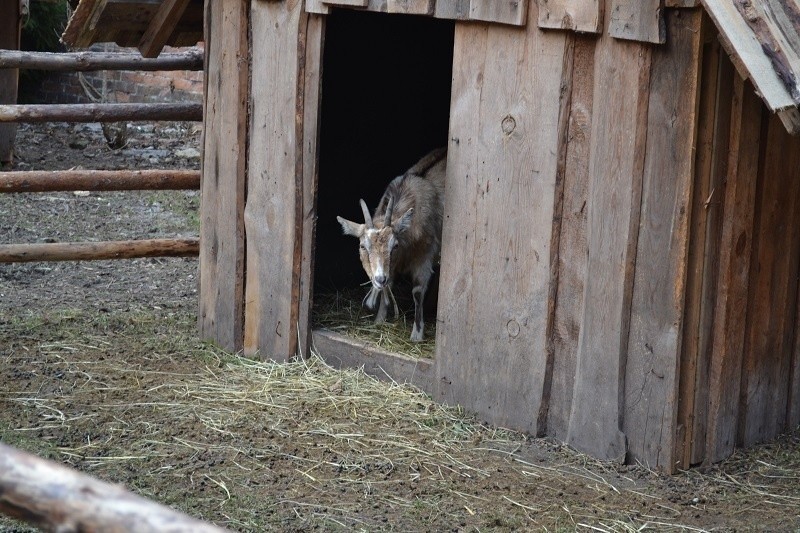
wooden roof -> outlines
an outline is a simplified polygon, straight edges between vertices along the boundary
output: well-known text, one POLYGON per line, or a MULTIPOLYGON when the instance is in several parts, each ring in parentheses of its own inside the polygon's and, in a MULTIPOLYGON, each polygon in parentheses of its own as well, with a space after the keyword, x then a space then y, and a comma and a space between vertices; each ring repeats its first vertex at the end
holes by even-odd
POLYGON ((800 8, 799 0, 701 0, 720 32, 722 42, 743 77, 750 79, 766 104, 771 110, 779 113, 787 129, 795 133, 800 132, 800 113, 797 108, 800 103, 800 8))
POLYGON ((203 0, 80 0, 62 37, 63 42, 73 48, 84 48, 99 42, 112 42, 125 47, 138 47, 144 57, 156 57, 165 45, 176 46, 192 46, 203 39, 203 0))

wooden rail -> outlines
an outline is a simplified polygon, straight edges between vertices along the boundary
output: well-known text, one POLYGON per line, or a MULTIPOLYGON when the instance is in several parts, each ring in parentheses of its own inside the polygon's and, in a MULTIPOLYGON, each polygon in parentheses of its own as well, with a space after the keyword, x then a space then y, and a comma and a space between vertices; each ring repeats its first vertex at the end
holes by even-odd
POLYGON ((201 521, 129 492, 120 486, 103 482, 54 462, 48 461, 0 443, 0 511, 10 516, 36 525, 48 531, 136 531, 145 532, 168 531, 176 533, 221 533, 228 530, 201 521))
POLYGON ((54 71, 132 70, 143 71, 165 71, 184 70, 199 71, 203 69, 203 51, 198 51, 170 54, 163 54, 156 58, 143 58, 139 54, 92 52, 63 53, 33 52, 10 50, 0 50, 0 69, 9 68, 32 69, 54 71))
POLYGON ((21 105, 0 105, 0 123, 11 122, 39 123, 44 122, 108 122, 131 121, 202 121, 202 104, 198 103, 116 103, 114 104, 43 104, 21 105))
POLYGON ((106 171, 102 170, 71 170, 67 171, 21 171, 0 173, 0 193, 45 192, 86 190, 91 191, 156 190, 183 190, 200 189, 200 172, 191 170, 141 170, 137 171, 123 170, 106 171))
POLYGON ((199 239, 195 238, 186 239, 159 239, 93 242, 51 243, 17 244, 0 245, 0 263, 50 261, 97 260, 124 259, 147 257, 190 257, 199 255, 199 239))

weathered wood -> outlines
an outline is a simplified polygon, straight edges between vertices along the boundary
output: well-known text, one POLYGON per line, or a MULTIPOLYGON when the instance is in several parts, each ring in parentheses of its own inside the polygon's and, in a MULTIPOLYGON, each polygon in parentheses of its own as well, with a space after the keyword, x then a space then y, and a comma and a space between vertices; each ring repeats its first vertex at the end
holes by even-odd
POLYGON ((202 121, 202 104, 192 103, 114 103, 112 104, 52 104, 0 105, 0 123, 14 122, 21 123, 61 122, 101 122, 173 120, 178 121, 202 121))
POLYGON ((604 34, 598 42, 595 54, 594 95, 603 103, 593 107, 590 153, 589 157, 588 242, 587 277, 584 292, 573 394, 567 440, 569 444, 596 457, 612 460, 623 460, 626 453, 626 440, 621 428, 623 413, 625 364, 627 352, 631 296, 636 248, 647 119, 648 90, 650 78, 650 50, 638 44, 615 40, 604 34))
POLYGON ((741 444, 748 446, 774 437, 785 429, 789 373, 793 348, 792 329, 795 321, 798 262, 800 258, 798 243, 800 230, 800 139, 789 136, 776 116, 770 115, 767 129, 766 148, 763 152, 757 192, 755 232, 746 341, 743 365, 739 440, 741 444))
POLYGON ((468 20, 470 11, 470 0, 437 0, 435 7, 434 16, 438 18, 458 20, 468 20))
POLYGON ((453 91, 445 200, 445 213, 437 336, 437 398, 448 403, 465 403, 490 422, 537 433, 544 392, 547 350, 546 325, 548 320, 551 273, 551 233, 558 159, 561 84, 566 38, 563 33, 523 32, 502 25, 473 24, 456 25, 453 91), (525 224, 513 224, 510 220, 525 220, 525 224), (481 357, 468 357, 479 352, 481 357))
POLYGON ((310 13, 319 14, 330 14, 330 6, 322 0, 305 0, 305 8, 306 12, 310 13))
POLYGON ((520 26, 526 25, 528 8, 528 0, 471 0, 470 7, 469 19, 473 20, 505 24, 520 26))
POLYGON ((157 531, 210 533, 227 531, 211 524, 203 522, 129 492, 120 486, 103 482, 54 462, 48 461, 0 443, 0 511, 12 517, 23 520, 49 531, 157 531))
POLYGON ((591 33, 598 33, 602 31, 602 9, 603 5, 600 0, 538 0, 538 27, 549 29, 560 29, 591 33))
POLYGON ((313 284, 314 280, 316 225, 317 215, 316 208, 318 189, 318 178, 319 129, 322 76, 323 45, 325 28, 323 19, 319 17, 307 17, 306 40, 302 65, 302 105, 298 105, 297 115, 302 121, 301 128, 302 148, 298 153, 298 163, 301 167, 302 181, 302 191, 297 191, 302 198, 302 202, 297 208, 301 215, 297 220, 301 225, 298 229, 302 235, 302 243, 296 243, 300 248, 300 277, 298 289, 299 306, 297 326, 298 330, 299 350, 304 354, 309 354, 311 347, 312 336, 311 327, 311 313, 313 302, 313 284))
POLYGON ((800 108, 792 107, 778 111, 777 114, 789 134, 794 135, 800 135, 800 108))
POLYGON ((709 404, 705 459, 710 462, 722 460, 733 452, 736 441, 743 353, 745 340, 751 250, 752 252, 754 211, 761 144, 762 103, 750 84, 735 75, 731 115, 730 148, 724 200, 724 214, 720 246, 719 272, 711 357, 709 368, 709 404))
POLYGON ((96 242, 50 243, 18 244, 0 244, 0 263, 47 261, 100 260, 140 258, 145 257, 188 257, 198 255, 199 245, 199 239, 158 239, 96 242))
POLYGON ((711 352, 715 294, 718 265, 721 211, 726 171, 729 139, 733 67, 729 61, 720 62, 720 47, 717 40, 706 36, 715 32, 707 24, 702 28, 704 43, 702 54, 695 166, 695 182, 691 208, 689 236, 690 240, 683 322, 683 343, 680 360, 679 398, 677 403, 679 436, 676 440, 675 463, 681 469, 703 461, 704 456, 708 398, 708 364, 711 352))
MULTIPOLYGON (((3 15, 0 19, 0 49, 8 49, 15 50, 19 48, 21 27, 20 0, 0 0, 0 11, 3 15)), ((0 69, 0 104, 17 104, 18 71, 15 67, 4 70, 0 69)), ((13 161, 14 146, 17 128, 16 124, 0 124, 0 167, 13 161)))
POLYGON ((209 0, 206 4, 206 74, 204 82, 205 110, 203 137, 201 224, 200 232, 202 245, 199 256, 199 326, 201 335, 234 352, 243 348, 244 275, 244 207, 245 201, 247 142, 247 106, 249 95, 249 82, 248 5, 237 0, 209 0))
POLYGON ((390 13, 416 14, 423 15, 432 15, 434 11, 435 0, 388 0, 387 5, 387 12, 390 13))
POLYGON ((203 69, 204 54, 202 50, 196 49, 189 51, 178 53, 162 54, 152 59, 144 58, 137 54, 109 52, 85 52, 61 53, 0 50, 0 69, 9 68, 17 68, 54 71, 84 71, 111 70, 160 71, 189 70, 194 71, 199 71, 203 69))
POLYGON ((653 49, 646 128, 647 134, 635 274, 631 304, 630 333, 625 371, 625 405, 623 429, 628 439, 628 459, 662 471, 672 472, 678 396, 678 365, 680 358, 689 243, 689 217, 693 195, 693 161, 699 86, 702 12, 695 11, 681 13, 671 12, 667 20, 669 43, 653 49))
MULTIPOLYGON (((772 64, 771 59, 765 53, 761 43, 736 7, 737 2, 717 0, 703 0, 703 4, 721 32, 721 38, 729 54, 735 55, 734 64, 745 71, 740 73, 742 77, 750 79, 770 109, 776 111, 796 106, 797 102, 781 80, 772 64)), ((747 5, 753 7, 754 3, 748 1, 747 5)), ((784 7, 789 3, 782 0, 784 7)))
POLYGON ((337 368, 363 368, 366 373, 378 379, 389 380, 403 384, 412 384, 429 393, 434 390, 435 377, 433 361, 389 352, 378 348, 367 346, 363 343, 327 330, 314 330, 313 335, 313 341, 314 351, 320 355, 327 363, 337 368))
POLYGON ((558 282, 553 330, 551 335, 553 344, 553 363, 547 425, 547 434, 566 441, 572 399, 580 323, 583 312, 583 299, 584 285, 587 274, 587 205, 588 197, 590 137, 592 125, 594 62, 596 38, 592 36, 576 36, 573 56, 571 93, 563 190, 563 198, 557 267, 558 273, 558 282))
POLYGON ((367 7, 369 0, 321 0, 326 4, 333 6, 361 7, 367 7))
MULTIPOLYGON (((124 2, 105 0, 81 0, 74 12, 62 36, 62 41, 74 49, 87 47, 96 42, 113 42, 123 47, 136 47, 155 16, 162 3, 149 0, 128 0, 124 2)), ((203 39, 203 0, 191 0, 175 29, 169 37, 166 44, 173 46, 192 46, 203 39)))
POLYGON ((695 8, 701 4, 700 0, 664 0, 664 7, 669 8, 695 8))
POLYGON ((303 68, 307 15, 300 0, 251 4, 251 36, 264 52, 252 56, 252 78, 248 185, 245 218, 247 255, 246 260, 244 349, 246 353, 282 360, 294 356, 298 348, 299 293, 311 289, 307 286, 300 287, 302 255, 303 199, 303 172, 297 161, 302 161, 303 133, 302 121, 303 112, 301 75, 303 68), (275 32, 276 25, 283 31, 275 32))
POLYGON ((188 5, 189 0, 163 0, 140 40, 138 48, 143 57, 148 58, 154 58, 158 56, 175 30, 188 5))
POLYGON ((665 24, 663 15, 662 0, 610 0, 612 5, 608 32, 614 37, 622 39, 654 43, 664 43, 666 36, 665 24))
POLYGON ((109 171, 99 170, 72 170, 68 171, 21 171, 0 173, 0 193, 71 191, 169 190, 200 189, 200 173, 196 171, 170 170, 142 170, 138 171, 122 170, 109 171))

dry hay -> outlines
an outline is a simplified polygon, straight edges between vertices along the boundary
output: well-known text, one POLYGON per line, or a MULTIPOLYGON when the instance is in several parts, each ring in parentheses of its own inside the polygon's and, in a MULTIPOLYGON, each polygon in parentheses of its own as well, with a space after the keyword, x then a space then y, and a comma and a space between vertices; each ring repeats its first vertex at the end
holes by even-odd
POLYGON ((368 346, 380 348, 387 351, 419 358, 433 358, 435 353, 436 320, 426 320, 424 342, 416 343, 410 341, 413 317, 408 318, 409 311, 413 311, 413 307, 409 308, 406 301, 395 302, 395 309, 400 310, 397 317, 392 316, 390 305, 390 318, 383 324, 374 324, 374 313, 362 306, 366 292, 350 289, 331 293, 315 294, 312 318, 314 328, 323 328, 363 342, 368 346))
POLYGON ((800 524, 796 504, 799 498, 797 440, 777 444, 754 464, 738 465, 666 478, 639 466, 626 467, 595 461, 561 445, 486 426, 459 410, 441 406, 413 387, 376 381, 359 370, 333 370, 317 356, 282 364, 244 359, 195 340, 193 317, 162 312, 149 314, 123 313, 88 318, 81 313, 1 318, 0 375, 11 377, 0 391, 0 440, 62 461, 202 518, 241 531, 332 529, 351 530, 475 530, 506 531, 538 528, 550 530, 637 531, 644 529, 680 531, 753 524, 800 524), (730 511, 741 508, 744 514, 731 517, 730 511))

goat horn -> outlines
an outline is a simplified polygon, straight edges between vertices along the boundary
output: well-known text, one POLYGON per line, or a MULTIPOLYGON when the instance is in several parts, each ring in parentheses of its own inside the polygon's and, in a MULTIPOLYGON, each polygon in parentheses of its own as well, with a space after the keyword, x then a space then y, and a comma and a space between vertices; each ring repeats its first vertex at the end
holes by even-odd
POLYGON ((366 227, 369 229, 373 229, 374 227, 373 222, 366 204, 364 200, 360 198, 360 204, 365 220, 366 227))
POLYGON ((391 223, 391 219, 394 205, 394 201, 393 197, 389 197, 388 204, 386 209, 384 222, 384 226, 389 226, 391 223))

